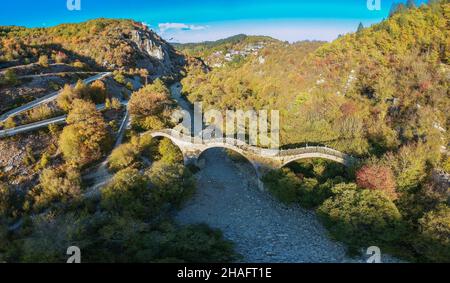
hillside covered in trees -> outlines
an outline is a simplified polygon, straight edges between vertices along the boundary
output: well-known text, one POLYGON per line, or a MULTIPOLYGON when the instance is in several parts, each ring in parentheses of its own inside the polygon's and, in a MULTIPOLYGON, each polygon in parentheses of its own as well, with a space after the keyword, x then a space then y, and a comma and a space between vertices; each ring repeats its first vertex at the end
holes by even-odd
POLYGON ((57 91, 54 100, 15 115, 0 123, 1 130, 57 117, 66 118, 63 125, 53 124, 30 132, 0 139, 0 262, 65 262, 67 247, 76 245, 83 250, 83 262, 228 262, 236 258, 232 243, 224 239, 221 232, 204 225, 181 226, 173 222, 171 215, 196 189, 195 179, 189 168, 183 164, 183 159, 178 149, 168 141, 155 139, 148 135, 142 135, 146 130, 170 127, 169 118, 175 107, 165 82, 177 77, 184 64, 184 57, 144 25, 128 20, 113 20, 99 19, 83 23, 62 25, 50 28, 0 27, 0 114, 57 91), (81 80, 109 70, 109 76, 100 77, 89 84, 81 80), (127 129, 127 112, 132 118, 131 128, 127 129), (129 101, 129 107, 122 104, 129 101))
POLYGON ((183 64, 183 58, 168 44, 146 26, 130 20, 97 19, 78 24, 64 24, 49 28, 27 28, 12 26, 6 26, 0 27, 0 66, 16 65, 37 62, 40 56, 46 56, 57 61, 81 62, 94 69, 141 68, 147 68, 152 75, 170 75, 183 64))
MULTIPOLYGON (((316 213, 333 238, 347 245, 350 253, 360 254, 362 248, 377 245, 384 252, 412 262, 450 262, 450 159, 448 151, 450 118, 450 40, 450 3, 443 0, 417 7, 411 4, 395 6, 389 18, 368 28, 360 27, 357 32, 344 35, 332 42, 304 41, 290 44, 267 37, 239 35, 215 42, 171 46, 142 24, 129 20, 98 19, 78 24, 66 24, 48 28, 0 27, 0 114, 54 91, 62 90, 55 100, 5 120, 0 125, 4 130, 65 114, 65 123, 0 140, 0 262, 65 262, 67 246, 78 245, 83 251, 83 262, 231 262, 239 259, 231 243, 220 232, 205 225, 178 225, 171 216, 196 192, 196 174, 201 168, 185 164, 180 150, 168 140, 153 138, 145 132, 173 127, 176 102, 171 96, 170 85, 180 77, 185 97, 192 102, 202 102, 205 107, 219 110, 256 109, 280 110, 281 141, 283 148, 295 148, 307 145, 325 145, 351 155, 357 160, 349 168, 320 159, 294 162, 282 169, 269 171, 262 178, 268 191, 280 201, 289 205, 299 205, 316 213), (79 80, 102 71, 111 71, 111 75, 87 84, 79 80)), ((247 162, 244 157, 228 152, 234 162, 247 162)))
POLYGON ((182 81, 184 94, 191 102, 202 101, 206 108, 223 109, 280 109, 281 142, 285 148, 308 144, 326 145, 358 157, 361 162, 348 172, 332 164, 310 161, 293 164, 282 170, 272 172, 264 177, 267 188, 281 200, 288 203, 298 203, 305 207, 315 209, 333 236, 356 249, 369 242, 378 244, 393 253, 414 261, 450 261, 449 185, 450 159, 448 152, 450 117, 448 111, 450 107, 449 83, 450 79, 450 4, 446 1, 432 1, 427 6, 401 5, 394 8, 389 18, 380 23, 340 37, 333 42, 324 44, 320 42, 275 43, 262 49, 259 54, 239 64, 227 65, 207 71, 194 67, 182 81))
POLYGON ((379 154, 412 142, 425 141, 437 151, 447 144, 448 134, 440 129, 449 127, 447 111, 449 104, 447 89, 448 83, 448 16, 447 6, 436 5, 432 7, 427 6, 397 13, 384 22, 354 34, 348 34, 331 43, 323 45, 313 42, 302 42, 291 45, 280 43, 261 50, 262 56, 256 56, 241 66, 215 69, 211 72, 193 71, 183 80, 184 91, 191 101, 201 101, 219 109, 238 108, 264 108, 279 109, 282 113, 282 143, 287 146, 306 142, 324 144, 358 155, 379 154))

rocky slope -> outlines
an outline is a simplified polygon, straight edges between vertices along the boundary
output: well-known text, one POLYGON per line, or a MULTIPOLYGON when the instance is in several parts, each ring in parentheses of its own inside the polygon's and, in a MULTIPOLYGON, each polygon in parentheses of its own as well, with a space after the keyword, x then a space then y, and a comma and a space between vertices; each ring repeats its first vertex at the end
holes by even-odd
POLYGON ((92 68, 100 69, 137 68, 145 68, 149 70, 150 74, 155 76, 174 75, 184 63, 184 58, 169 44, 143 24, 129 20, 96 19, 91 21, 77 24, 64 24, 49 28, 0 27, 0 68, 12 65, 17 65, 37 61, 39 56, 46 55, 51 59, 62 58, 67 61, 80 61, 92 68))

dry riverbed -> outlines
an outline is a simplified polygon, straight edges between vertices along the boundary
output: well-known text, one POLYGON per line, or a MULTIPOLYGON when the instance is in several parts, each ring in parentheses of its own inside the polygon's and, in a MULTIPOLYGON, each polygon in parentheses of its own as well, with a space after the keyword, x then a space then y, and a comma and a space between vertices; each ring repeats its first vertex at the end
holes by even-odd
MULTIPOLYGON (((297 207, 286 206, 273 199, 269 193, 259 191, 256 184, 256 176, 250 164, 237 164, 230 160, 224 151, 220 149, 210 149, 202 155, 204 167, 198 174, 198 190, 196 194, 174 218, 181 224, 205 223, 212 227, 222 230, 225 237, 235 243, 237 252, 242 255, 242 262, 261 263, 265 262, 276 263, 331 262, 366 262, 366 255, 356 259, 352 259, 347 256, 343 245, 333 241, 328 237, 326 229, 322 226, 313 212, 297 207)), ((382 257, 382 261, 389 262, 393 260, 389 257, 382 257)))

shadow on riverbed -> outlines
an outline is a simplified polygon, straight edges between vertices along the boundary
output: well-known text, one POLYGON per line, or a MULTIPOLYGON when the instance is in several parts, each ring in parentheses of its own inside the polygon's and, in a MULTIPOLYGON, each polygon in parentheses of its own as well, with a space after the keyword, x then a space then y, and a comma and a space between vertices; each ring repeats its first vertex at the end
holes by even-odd
POLYGON ((297 207, 288 207, 273 199, 268 193, 259 191, 257 187, 256 174, 250 163, 233 162, 223 149, 210 149, 202 155, 204 165, 197 175, 198 189, 195 195, 174 218, 181 224, 205 223, 212 227, 222 230, 225 237, 236 244, 236 251, 243 256, 243 262, 252 262, 256 263, 265 262, 275 263, 282 262, 292 263, 303 262, 343 262, 352 261, 346 257, 344 246, 332 241, 327 237, 327 232, 318 221, 314 213, 297 207))

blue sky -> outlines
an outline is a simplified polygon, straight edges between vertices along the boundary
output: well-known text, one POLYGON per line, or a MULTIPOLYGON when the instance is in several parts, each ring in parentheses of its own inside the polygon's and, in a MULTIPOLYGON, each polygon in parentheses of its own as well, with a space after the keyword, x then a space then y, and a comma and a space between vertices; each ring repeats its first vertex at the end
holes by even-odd
POLYGON ((165 38, 175 42, 195 42, 207 40, 214 40, 241 33, 256 35, 268 35, 283 40, 294 41, 307 39, 328 40, 333 40, 340 34, 354 31, 360 22, 367 26, 380 21, 388 15, 390 7, 394 0, 381 0, 381 10, 369 10, 367 6, 367 0, 124 0, 81 0, 81 11, 68 11, 67 6, 67 0, 15 0, 2 3, 2 11, 0 15, 0 25, 16 25, 32 27, 45 27, 70 22, 79 22, 99 17, 114 18, 128 18, 147 23, 150 27, 165 38))

